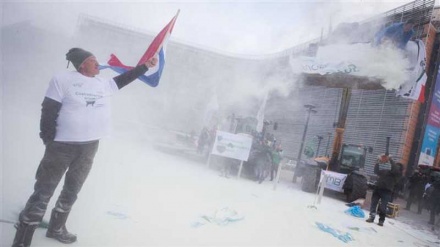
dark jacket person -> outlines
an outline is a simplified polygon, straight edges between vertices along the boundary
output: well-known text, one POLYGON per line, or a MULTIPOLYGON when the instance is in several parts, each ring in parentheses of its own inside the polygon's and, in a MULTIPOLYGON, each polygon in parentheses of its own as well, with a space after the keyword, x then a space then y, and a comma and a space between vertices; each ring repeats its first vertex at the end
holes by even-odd
POLYGON ((386 215, 387 205, 392 199, 392 194, 395 186, 402 174, 399 166, 390 158, 385 156, 380 156, 374 167, 374 173, 378 175, 378 179, 374 190, 372 195, 370 212, 370 216, 366 221, 370 223, 374 222, 376 214, 376 209, 379 203, 379 221, 378 225, 383 226, 385 219, 386 215))

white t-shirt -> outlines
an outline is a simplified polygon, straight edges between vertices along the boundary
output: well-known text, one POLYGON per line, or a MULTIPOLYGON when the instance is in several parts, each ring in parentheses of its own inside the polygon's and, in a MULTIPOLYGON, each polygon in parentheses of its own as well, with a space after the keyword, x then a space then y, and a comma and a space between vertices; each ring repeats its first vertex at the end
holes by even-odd
POLYGON ((55 141, 72 142, 80 142, 96 140, 106 136, 110 133, 111 123, 111 114, 110 97, 119 89, 113 79, 108 80, 98 77, 87 77, 76 71, 65 71, 54 76, 51 80, 45 96, 62 104, 57 121, 55 141))

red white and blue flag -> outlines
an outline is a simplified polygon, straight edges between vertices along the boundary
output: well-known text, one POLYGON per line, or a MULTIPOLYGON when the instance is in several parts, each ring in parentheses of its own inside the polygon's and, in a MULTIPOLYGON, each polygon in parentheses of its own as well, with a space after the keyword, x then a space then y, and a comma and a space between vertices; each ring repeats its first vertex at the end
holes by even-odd
MULTIPOLYGON (((137 65, 143 64, 149 59, 157 55, 158 55, 158 62, 155 66, 151 68, 143 75, 137 78, 140 80, 153 87, 156 87, 158 84, 165 65, 165 51, 169 36, 171 35, 174 25, 179 13, 179 10, 176 15, 172 19, 161 31, 154 39, 148 48, 139 61, 137 65)), ((106 65, 100 65, 100 69, 105 69, 109 68, 120 74, 125 72, 134 68, 133 66, 129 66, 125 65, 112 53, 106 65)))

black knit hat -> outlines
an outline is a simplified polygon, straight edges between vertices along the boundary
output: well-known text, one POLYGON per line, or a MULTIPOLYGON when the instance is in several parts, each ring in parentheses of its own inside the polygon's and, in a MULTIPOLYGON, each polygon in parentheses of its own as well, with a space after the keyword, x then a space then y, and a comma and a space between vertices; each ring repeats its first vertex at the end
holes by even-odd
POLYGON ((80 48, 71 48, 66 55, 66 59, 72 63, 78 72, 79 70, 80 65, 89 57, 94 55, 91 52, 84 50, 80 48))

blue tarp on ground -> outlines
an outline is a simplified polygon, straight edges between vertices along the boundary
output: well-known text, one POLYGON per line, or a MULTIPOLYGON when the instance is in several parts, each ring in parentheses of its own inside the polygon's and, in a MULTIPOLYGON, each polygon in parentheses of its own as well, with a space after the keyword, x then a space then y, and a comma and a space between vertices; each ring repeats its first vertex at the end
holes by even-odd
POLYGON ((335 237, 344 242, 347 243, 350 241, 353 241, 354 239, 350 233, 346 232, 345 233, 331 227, 327 225, 317 222, 315 222, 319 229, 323 231, 327 232, 331 234, 335 237))
POLYGON ((361 206, 355 205, 357 206, 353 206, 348 209, 344 211, 345 213, 356 217, 363 218, 365 217, 365 213, 363 211, 360 207, 361 206))

